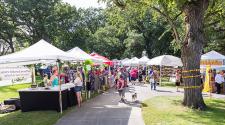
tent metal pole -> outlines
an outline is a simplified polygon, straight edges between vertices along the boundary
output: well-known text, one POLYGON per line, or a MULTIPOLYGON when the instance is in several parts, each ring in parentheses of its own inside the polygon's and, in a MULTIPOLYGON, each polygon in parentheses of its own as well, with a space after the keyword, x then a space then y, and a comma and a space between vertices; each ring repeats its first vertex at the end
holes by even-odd
POLYGON ((59 99, 60 111, 61 115, 63 113, 62 110, 62 97, 61 86, 60 75, 59 77, 60 73, 60 71, 59 67, 60 69, 59 64, 60 60, 57 60, 58 76, 59 90, 59 99))
POLYGON ((161 72, 162 68, 161 70, 161 64, 160 67, 160 86, 162 86, 161 76, 162 76, 161 72))
POLYGON ((31 75, 32 79, 32 85, 37 85, 36 82, 35 71, 35 67, 33 63, 32 65, 32 69, 31 67, 32 73, 32 77, 31 75))

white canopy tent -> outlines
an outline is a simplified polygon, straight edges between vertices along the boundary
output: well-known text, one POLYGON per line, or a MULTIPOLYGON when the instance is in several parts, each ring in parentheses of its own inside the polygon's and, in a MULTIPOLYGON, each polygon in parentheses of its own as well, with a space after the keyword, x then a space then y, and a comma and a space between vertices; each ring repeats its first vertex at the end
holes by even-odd
POLYGON ((130 60, 124 61, 121 63, 125 66, 138 66, 139 64, 139 59, 136 57, 131 58, 130 60))
POLYGON ((121 65, 124 65, 125 62, 131 60, 128 58, 123 59, 121 61, 121 65))
POLYGON ((170 55, 164 55, 160 56, 153 58, 147 62, 147 65, 152 65, 167 66, 174 66, 172 67, 179 66, 183 66, 181 59, 177 57, 170 55))
POLYGON ((139 59, 139 64, 142 65, 146 65, 149 60, 150 60, 147 56, 143 56, 143 57, 139 59))
POLYGON ((76 47, 66 52, 68 53, 68 54, 73 57, 76 58, 80 59, 80 61, 84 61, 89 59, 96 63, 100 64, 103 63, 102 61, 91 56, 84 51, 78 47, 76 47))
POLYGON ((177 57, 170 55, 163 55, 161 56, 160 56, 153 58, 149 61, 148 60, 147 65, 159 65, 160 67, 160 84, 162 83, 161 80, 161 67, 164 66, 173 66, 171 67, 183 66, 181 59, 177 57))
POLYGON ((225 69, 225 56, 213 50, 214 51, 211 51, 202 55, 201 58, 201 67, 199 68, 203 69, 206 69, 207 65, 214 69, 220 70, 225 69))
POLYGON ((0 57, 0 67, 9 65, 10 66, 15 65, 13 66, 24 65, 32 64, 41 63, 44 61, 49 61, 64 60, 62 61, 71 60, 81 60, 81 58, 76 58, 71 56, 65 52, 59 49, 47 42, 43 40, 40 40, 40 41, 27 48, 24 49, 18 52, 17 52, 3 56, 0 57))
POLYGON ((225 56, 213 50, 214 51, 207 52, 209 53, 204 54, 201 56, 201 60, 225 60, 225 56))
MULTIPOLYGON (((18 66, 19 65, 23 65, 34 64, 43 62, 43 60, 50 61, 56 61, 61 60, 65 61, 72 60, 76 60, 78 61, 82 59, 80 58, 76 58, 71 56, 67 53, 57 48, 44 40, 40 40, 40 41, 25 49, 18 52, 13 53, 8 55, 2 56, 0 58, 0 66, 14 65, 18 66)), ((61 84, 59 84, 59 98, 60 110, 62 114, 62 101, 61 88, 61 84)), ((32 75, 33 78, 35 76, 33 75, 32 75)), ((34 71, 34 67, 33 70, 34 71)), ((34 74, 34 72, 32 73, 34 74)), ((57 64, 58 66, 58 63, 57 64)))

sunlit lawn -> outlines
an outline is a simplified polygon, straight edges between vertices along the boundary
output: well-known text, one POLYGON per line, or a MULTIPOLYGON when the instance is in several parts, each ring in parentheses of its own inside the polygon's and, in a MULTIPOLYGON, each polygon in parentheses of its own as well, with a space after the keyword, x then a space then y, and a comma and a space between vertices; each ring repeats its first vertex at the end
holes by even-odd
POLYGON ((16 98, 19 97, 19 92, 18 94, 17 90, 30 87, 31 84, 30 83, 28 84, 21 84, 8 86, 0 87, 0 102, 2 102, 6 99, 12 98, 16 98))
MULTIPOLYGON (((55 123, 61 116, 60 113, 59 113, 55 111, 41 111, 22 113, 21 111, 17 111, 15 112, 4 114, 0 114, 0 125, 51 125, 55 123)), ((12 98, 19 97, 19 95, 17 91, 19 89, 30 87, 30 84, 20 84, 18 85, 8 86, 0 87, 0 102, 1 102, 6 99, 12 98)))
MULTIPOLYGON (((15 112, 4 114, 0 114, 0 125, 51 125, 55 123, 62 115, 59 113, 55 111, 39 111, 22 113, 21 111, 17 111, 15 112)), ((30 84, 18 84, 20 85, 16 85, 10 86, 0 87, 0 102, 1 102, 6 99, 12 98, 19 97, 19 95, 17 91, 19 89, 30 87, 30 84)))
MULTIPOLYGON (((69 109, 65 110, 62 115, 58 112, 54 111, 41 111, 23 112, 23 114, 20 110, 15 112, 4 114, 0 114, 0 125, 52 125, 61 117, 66 113, 72 110, 71 109, 70 107, 69 109)), ((28 88, 32 84, 28 83, 30 84, 19 84, 17 85, 0 87, 0 102, 1 102, 6 99, 19 97, 19 95, 17 91, 19 89, 28 88)), ((96 92, 91 95, 92 98, 100 94, 96 93, 96 92)), ((82 97, 83 95, 84 102, 85 100, 85 96, 83 93, 82 97)), ((40 79, 36 79, 39 80, 40 83, 40 79)))
POLYGON ((144 119, 146 125, 224 125, 225 123, 225 100, 211 99, 206 99, 205 101, 208 107, 206 111, 200 111, 187 108, 182 106, 181 103, 181 98, 179 97, 155 97, 153 98, 148 100, 143 103, 142 112, 144 119))

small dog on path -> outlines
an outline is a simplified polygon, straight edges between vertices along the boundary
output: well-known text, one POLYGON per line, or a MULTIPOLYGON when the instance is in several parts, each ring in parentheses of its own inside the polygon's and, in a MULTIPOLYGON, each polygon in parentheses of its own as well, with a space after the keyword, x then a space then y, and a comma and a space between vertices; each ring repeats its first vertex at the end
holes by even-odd
POLYGON ((132 101, 136 101, 137 97, 137 93, 133 93, 135 94, 132 94, 132 101))

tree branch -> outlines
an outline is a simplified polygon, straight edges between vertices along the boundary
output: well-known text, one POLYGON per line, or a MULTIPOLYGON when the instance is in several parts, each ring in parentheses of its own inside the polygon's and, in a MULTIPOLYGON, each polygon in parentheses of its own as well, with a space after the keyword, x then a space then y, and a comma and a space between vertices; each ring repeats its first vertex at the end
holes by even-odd
MULTIPOLYGON (((159 13, 166 18, 166 19, 169 23, 173 30, 174 36, 175 39, 177 43, 180 43, 180 38, 176 27, 173 21, 169 16, 170 15, 168 15, 164 13, 158 8, 153 6, 154 7, 150 7, 159 13)), ((177 14, 179 15, 175 17, 177 17, 181 14, 177 14)))
POLYGON ((182 14, 182 10, 180 13, 173 18, 173 21, 177 20, 177 18, 182 14))
POLYGON ((206 28, 219 23, 221 21, 219 20, 213 22, 212 23, 206 24, 205 23, 204 28, 206 28))
POLYGON ((217 13, 223 11, 219 9, 219 10, 207 13, 204 18, 206 19, 209 18, 209 17, 214 15, 217 14, 217 13))

